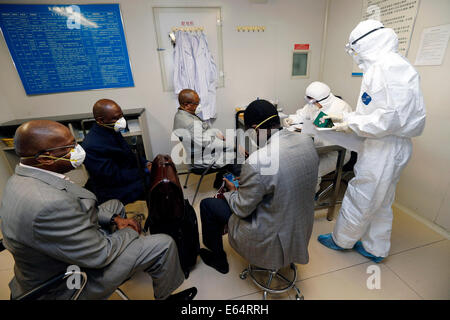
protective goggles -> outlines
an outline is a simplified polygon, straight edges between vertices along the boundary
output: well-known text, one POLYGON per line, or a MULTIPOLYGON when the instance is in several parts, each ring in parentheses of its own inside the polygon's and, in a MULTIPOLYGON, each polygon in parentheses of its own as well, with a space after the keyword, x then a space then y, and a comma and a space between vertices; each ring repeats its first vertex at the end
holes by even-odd
POLYGON ((319 100, 315 99, 311 97, 307 96, 304 97, 305 101, 309 104, 314 104, 322 101, 328 98, 331 95, 326 96, 326 97, 319 100))
POLYGON ((350 43, 347 43, 345 47, 347 53, 349 54, 356 53, 354 49, 351 47, 354 45, 360 40, 364 38, 370 34, 376 31, 384 28, 385 27, 381 27, 374 29, 368 32, 350 43))

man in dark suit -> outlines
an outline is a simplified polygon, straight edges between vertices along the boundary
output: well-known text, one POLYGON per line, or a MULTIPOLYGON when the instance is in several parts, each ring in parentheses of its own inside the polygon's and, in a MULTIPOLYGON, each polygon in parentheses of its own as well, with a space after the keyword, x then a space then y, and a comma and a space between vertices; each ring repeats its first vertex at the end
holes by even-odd
POLYGON ((143 158, 140 158, 140 167, 137 161, 136 157, 123 137, 120 131, 126 128, 126 123, 120 106, 114 101, 107 99, 101 99, 94 104, 93 113, 96 122, 86 136, 82 144, 87 154, 84 163, 90 177, 85 187, 94 193, 97 197, 100 203, 112 199, 119 199, 124 205, 139 200, 146 200, 146 196, 144 186, 144 179, 148 181, 152 163, 143 158))

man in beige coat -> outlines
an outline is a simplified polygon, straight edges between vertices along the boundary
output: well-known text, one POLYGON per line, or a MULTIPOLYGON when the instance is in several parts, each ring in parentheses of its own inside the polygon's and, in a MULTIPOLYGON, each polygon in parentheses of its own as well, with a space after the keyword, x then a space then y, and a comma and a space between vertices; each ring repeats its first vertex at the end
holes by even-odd
POLYGON ((256 100, 249 105, 244 114, 245 126, 255 132, 258 139, 259 150, 252 153, 243 165, 238 190, 231 182, 226 181, 229 192, 225 193, 226 199, 205 199, 200 203, 203 242, 207 249, 201 249, 200 255, 205 263, 222 273, 227 273, 229 269, 222 242, 222 233, 224 226, 228 223, 229 241, 232 247, 252 264, 265 268, 277 269, 293 263, 308 264, 308 244, 312 230, 314 215, 314 195, 317 178, 319 160, 312 139, 305 135, 281 129, 279 116, 275 107, 265 100, 256 100), (263 146, 263 135, 267 133, 267 143, 263 146))

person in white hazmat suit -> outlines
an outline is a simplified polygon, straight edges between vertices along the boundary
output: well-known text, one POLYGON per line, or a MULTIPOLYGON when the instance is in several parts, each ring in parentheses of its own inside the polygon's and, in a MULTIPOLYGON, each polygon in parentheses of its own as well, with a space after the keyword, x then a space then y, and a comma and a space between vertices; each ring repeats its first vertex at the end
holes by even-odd
MULTIPOLYGON (((351 107, 343 100, 333 95, 329 86, 322 82, 314 81, 305 89, 305 97, 306 105, 295 113, 284 120, 286 126, 297 125, 301 125, 306 120, 310 120, 314 121, 321 111, 327 114, 337 114, 352 111, 351 107)), ((320 191, 320 185, 322 177, 332 172, 336 169, 337 160, 338 156, 338 152, 330 152, 320 155, 320 158, 318 174, 318 179, 316 187, 316 192, 320 191)), ((328 146, 334 144, 315 136, 314 141, 315 146, 328 146)), ((347 150, 344 160, 344 164, 350 160, 351 153, 347 150)))
POLYGON ((403 169, 407 164, 411 156, 412 150, 411 138, 421 135, 425 125, 425 108, 420 85, 420 78, 417 72, 407 60, 398 53, 398 37, 392 29, 384 27, 381 22, 374 20, 367 20, 359 23, 350 35, 346 49, 364 73, 359 98, 355 112, 331 115, 323 118, 330 118, 335 123, 334 130, 346 132, 352 131, 365 139, 354 168, 355 176, 349 183, 336 224, 332 233, 319 236, 318 241, 332 249, 341 250, 354 248, 359 253, 377 263, 387 257, 390 249, 390 239, 393 215, 391 207, 395 194, 395 189, 403 169))

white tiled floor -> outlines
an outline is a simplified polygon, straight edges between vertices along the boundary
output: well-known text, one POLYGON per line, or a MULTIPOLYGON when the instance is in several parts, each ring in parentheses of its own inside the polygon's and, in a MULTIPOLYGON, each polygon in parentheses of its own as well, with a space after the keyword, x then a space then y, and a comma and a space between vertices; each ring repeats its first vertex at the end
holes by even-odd
MULTIPOLYGON (((380 264, 381 284, 380 289, 369 290, 366 283, 369 276, 366 269, 374 263, 354 252, 338 252, 327 249, 317 242, 317 235, 333 231, 334 222, 327 221, 325 210, 316 213, 316 218, 309 247, 310 261, 307 265, 298 265, 299 278, 297 285, 307 300, 318 299, 450 299, 450 241, 403 212, 394 209, 394 218, 390 256, 380 264)), ((246 261, 229 246, 227 238, 224 236, 224 244, 230 266, 230 272, 224 276, 204 264, 199 256, 196 266, 188 278, 177 291, 193 286, 198 288, 197 299, 244 299, 257 300, 262 298, 262 291, 248 279, 242 281, 238 275, 246 266, 246 261)), ((153 299, 152 279, 145 273, 139 273, 121 287, 131 299, 153 299)), ((9 299, 8 283, 13 275, 13 259, 6 250, 0 253, 0 299, 9 299)), ((199 204, 201 199, 214 195, 212 184, 214 175, 209 175, 202 184, 194 206, 200 225, 199 204)), ((189 187, 185 190, 185 197, 192 201, 198 176, 190 176, 189 187)), ((291 291, 285 294, 268 296, 272 299, 295 299, 295 292, 291 291)), ((127 206, 127 211, 142 211, 146 207, 141 204, 127 206)), ((185 176, 181 176, 181 184, 185 182, 185 176)), ((115 294, 110 299, 119 299, 115 294)))

